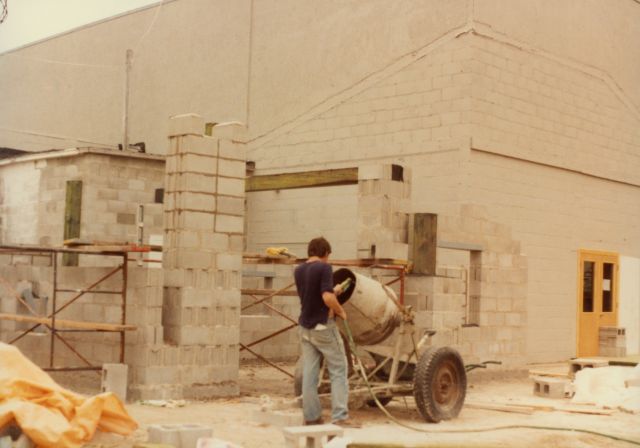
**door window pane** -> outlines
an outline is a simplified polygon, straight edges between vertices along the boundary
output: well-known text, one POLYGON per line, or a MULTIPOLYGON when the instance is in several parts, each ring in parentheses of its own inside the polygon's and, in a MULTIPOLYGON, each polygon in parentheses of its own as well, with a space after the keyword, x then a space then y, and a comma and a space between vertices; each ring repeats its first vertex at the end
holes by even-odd
POLYGON ((602 293, 602 312, 613 312, 613 287, 614 281, 613 277, 614 273, 614 264, 610 263, 603 263, 603 270, 602 293))
POLYGON ((594 302, 594 279, 595 263, 590 261, 585 261, 583 265, 583 293, 582 312, 593 312, 594 302))

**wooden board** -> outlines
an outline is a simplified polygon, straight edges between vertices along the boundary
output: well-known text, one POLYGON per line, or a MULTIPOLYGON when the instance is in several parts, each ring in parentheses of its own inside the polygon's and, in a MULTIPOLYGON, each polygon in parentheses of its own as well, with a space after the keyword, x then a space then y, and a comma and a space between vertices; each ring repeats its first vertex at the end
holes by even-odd
MULTIPOLYGON (((80 237, 81 218, 82 198, 82 181, 78 180, 66 181, 65 213, 64 214, 64 240, 80 237)), ((78 254, 66 253, 63 256, 63 266, 78 266, 78 254)))
MULTIPOLYGON (((132 331, 138 328, 134 325, 108 324, 109 323, 87 322, 62 319, 56 319, 56 328, 62 327, 70 329, 98 330, 105 331, 132 331)), ((0 320, 7 320, 19 322, 37 323, 52 326, 52 319, 44 317, 36 317, 2 313, 0 313, 0 320)))
POLYGON ((302 188, 358 184, 358 167, 352 168, 332 169, 324 170, 265 175, 251 176, 246 179, 245 191, 248 192, 302 188))
POLYGON ((551 372, 535 370, 531 370, 528 372, 530 376, 540 376, 544 377, 563 378, 569 378, 569 373, 551 372))
POLYGON ((412 273, 427 275, 435 275, 436 267, 437 235, 437 214, 427 213, 415 213, 409 231, 409 257, 413 264, 412 273))
POLYGON ((518 406, 513 406, 504 404, 496 403, 479 402, 469 401, 465 401, 464 407, 475 409, 493 410, 495 411, 515 413, 524 414, 532 414, 534 411, 534 409, 530 407, 518 406))

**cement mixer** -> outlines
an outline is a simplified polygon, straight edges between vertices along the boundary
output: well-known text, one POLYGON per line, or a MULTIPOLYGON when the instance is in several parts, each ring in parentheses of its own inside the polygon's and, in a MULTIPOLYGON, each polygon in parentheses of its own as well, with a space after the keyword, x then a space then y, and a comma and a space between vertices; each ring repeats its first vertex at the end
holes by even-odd
MULTIPOLYGON (((375 406, 370 390, 374 393, 378 401, 386 406, 396 396, 413 396, 420 414, 427 422, 437 422, 454 418, 458 415, 463 405, 466 393, 466 370, 461 357, 457 351, 449 347, 429 347, 423 350, 434 331, 429 331, 419 337, 415 334, 413 310, 400 304, 394 291, 389 287, 377 281, 343 267, 334 272, 334 285, 343 283, 347 278, 351 279, 350 285, 338 298, 345 309, 353 338, 357 345, 359 358, 367 357, 366 368, 369 387, 359 375, 353 373, 353 355, 346 340, 343 322, 337 320, 342 333, 349 364, 350 390, 350 408, 365 403, 375 406)), ((302 366, 299 360, 296 370, 294 389, 296 396, 300 396, 302 389, 302 366)), ((319 384, 320 396, 329 397, 329 379, 325 373, 319 384)))

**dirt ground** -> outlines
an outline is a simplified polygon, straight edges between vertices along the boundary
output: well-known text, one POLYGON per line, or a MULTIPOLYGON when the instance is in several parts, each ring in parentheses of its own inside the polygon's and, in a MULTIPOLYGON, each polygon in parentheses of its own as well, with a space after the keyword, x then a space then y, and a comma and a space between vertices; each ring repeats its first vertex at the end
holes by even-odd
MULTIPOLYGON (((387 407, 391 414, 405 423, 419 428, 426 432, 418 432, 400 426, 389 420, 378 408, 366 408, 352 411, 351 416, 363 426, 357 429, 346 429, 344 435, 359 443, 383 443, 412 447, 452 447, 456 446, 477 447, 624 447, 631 444, 591 434, 567 431, 554 431, 517 428, 479 432, 449 433, 442 431, 479 429, 500 426, 526 425, 584 429, 640 441, 640 416, 617 411, 610 415, 591 415, 554 411, 536 411, 530 415, 469 408, 465 406, 457 419, 439 424, 428 424, 421 420, 412 399, 399 398, 392 401, 387 407)), ((128 404, 127 409, 141 426, 132 437, 125 438, 108 434, 98 434, 89 446, 96 447, 131 447, 134 443, 146 441, 147 425, 161 423, 199 423, 213 427, 214 437, 233 442, 246 448, 280 447, 285 445, 280 428, 252 421, 251 412, 260 408, 261 396, 268 396, 273 403, 293 399, 292 380, 275 369, 260 365, 243 365, 240 377, 241 397, 203 402, 189 402, 185 406, 168 409, 135 403, 128 404)), ((476 402, 525 403, 568 405, 569 399, 548 399, 533 396, 531 380, 523 373, 507 375, 487 375, 487 370, 479 373, 470 373, 467 400, 476 402)), ((76 376, 74 384, 85 393, 92 392, 91 381, 80 384, 76 376)), ((541 367, 563 371, 567 368, 563 366, 543 366, 541 367)), ((281 363, 282 368, 293 371, 293 364, 281 363)))

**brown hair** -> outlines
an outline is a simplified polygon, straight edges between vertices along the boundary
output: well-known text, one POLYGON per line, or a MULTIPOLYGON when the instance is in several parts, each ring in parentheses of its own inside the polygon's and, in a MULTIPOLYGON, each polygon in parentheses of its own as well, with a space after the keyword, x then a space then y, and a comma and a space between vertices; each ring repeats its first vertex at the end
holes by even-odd
POLYGON ((309 257, 316 256, 322 258, 331 253, 331 246, 329 242, 323 237, 319 237, 311 240, 308 244, 308 248, 307 252, 309 257))

